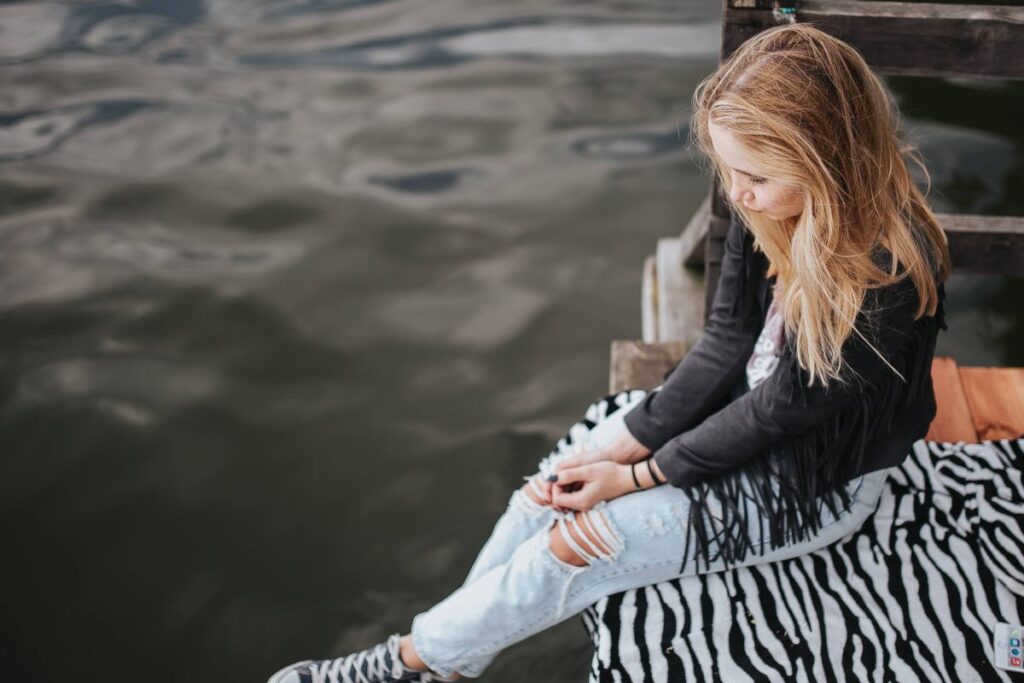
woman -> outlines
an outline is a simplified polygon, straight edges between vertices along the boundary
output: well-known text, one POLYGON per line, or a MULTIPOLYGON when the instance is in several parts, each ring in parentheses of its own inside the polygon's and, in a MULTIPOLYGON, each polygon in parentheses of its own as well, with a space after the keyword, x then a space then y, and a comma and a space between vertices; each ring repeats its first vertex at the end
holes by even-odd
POLYGON ((437 680, 479 677, 499 650, 577 614, 606 595, 684 576, 785 559, 818 550, 854 532, 874 510, 887 474, 925 434, 936 410, 930 371, 938 329, 945 329, 942 301, 950 264, 946 238, 908 172, 896 109, 882 83, 853 48, 806 23, 770 28, 749 40, 695 89, 691 133, 725 189, 733 213, 718 286, 704 336, 657 389, 620 394, 615 412, 587 416, 592 428, 563 441, 511 500, 461 588, 413 620, 411 632, 344 658, 296 663, 272 677, 271 682, 437 680))

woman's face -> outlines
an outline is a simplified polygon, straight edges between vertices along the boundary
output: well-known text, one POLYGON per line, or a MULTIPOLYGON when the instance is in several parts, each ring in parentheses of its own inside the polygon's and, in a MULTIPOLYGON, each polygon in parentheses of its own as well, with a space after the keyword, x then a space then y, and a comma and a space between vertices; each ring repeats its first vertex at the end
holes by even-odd
POLYGON ((747 174, 754 166, 734 135, 728 130, 712 122, 709 126, 709 130, 715 152, 730 170, 731 176, 731 185, 730 200, 736 204, 741 204, 751 211, 762 212, 772 219, 782 220, 799 216, 803 211, 804 195, 802 191, 780 185, 771 179, 747 174))

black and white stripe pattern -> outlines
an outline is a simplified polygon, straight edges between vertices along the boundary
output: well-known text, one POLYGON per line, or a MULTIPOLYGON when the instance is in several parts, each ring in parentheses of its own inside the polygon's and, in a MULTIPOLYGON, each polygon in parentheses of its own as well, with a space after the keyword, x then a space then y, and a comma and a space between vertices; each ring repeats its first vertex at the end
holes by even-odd
MULTIPOLYGON (((604 598, 581 615, 595 646, 589 682, 794 681, 1013 681, 1011 674, 992 666, 992 635, 995 622, 1024 623, 1024 438, 974 444, 918 441, 902 465, 891 473, 875 514, 858 531, 828 548, 791 560, 668 581, 604 598)), ((598 400, 559 443, 556 453, 571 446, 574 437, 623 405, 629 396, 625 392, 598 400)))

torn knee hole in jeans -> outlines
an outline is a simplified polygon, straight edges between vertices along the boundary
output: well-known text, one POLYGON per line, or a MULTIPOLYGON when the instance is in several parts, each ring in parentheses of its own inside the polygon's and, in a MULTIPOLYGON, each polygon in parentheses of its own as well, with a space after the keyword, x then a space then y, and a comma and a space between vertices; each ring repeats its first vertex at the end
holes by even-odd
POLYGON ((549 532, 549 551, 558 561, 578 567, 588 566, 595 561, 603 560, 607 561, 614 560, 622 550, 624 544, 620 534, 612 526, 605 512, 599 509, 593 509, 586 512, 571 512, 555 520, 549 532))

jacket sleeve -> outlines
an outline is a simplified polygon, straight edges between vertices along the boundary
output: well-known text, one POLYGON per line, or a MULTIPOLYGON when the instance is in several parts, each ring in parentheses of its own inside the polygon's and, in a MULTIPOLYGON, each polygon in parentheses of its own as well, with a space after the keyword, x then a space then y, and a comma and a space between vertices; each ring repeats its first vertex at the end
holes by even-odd
POLYGON ((653 451, 659 449, 671 438, 695 426, 726 402, 732 388, 739 381, 756 342, 757 334, 749 325, 744 326, 736 304, 748 282, 745 269, 751 267, 744 259, 745 226, 734 217, 727 232, 719 281, 703 335, 665 380, 660 389, 652 391, 624 417, 624 424, 636 440, 653 451))
MULTIPOLYGON (((819 379, 811 388, 807 386, 807 374, 797 363, 792 346, 788 340, 775 372, 755 387, 710 416, 698 425, 668 441, 653 456, 670 483, 678 487, 692 486, 743 464, 775 441, 804 432, 839 411, 853 407, 863 391, 893 377, 893 371, 855 331, 845 342, 842 351, 846 367, 844 374, 851 380, 845 385, 832 380, 826 388, 819 379)), ((916 290, 908 276, 895 285, 868 291, 855 325, 897 370, 902 364, 898 359, 910 336, 917 304, 916 290)))

